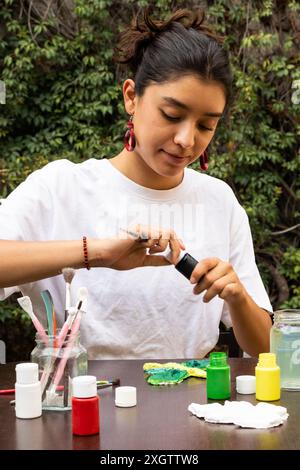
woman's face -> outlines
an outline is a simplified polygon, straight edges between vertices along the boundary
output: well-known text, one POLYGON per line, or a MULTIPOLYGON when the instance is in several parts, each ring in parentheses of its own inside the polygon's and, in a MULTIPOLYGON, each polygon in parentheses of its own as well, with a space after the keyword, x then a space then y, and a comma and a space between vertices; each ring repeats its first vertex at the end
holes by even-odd
POLYGON ((182 173, 184 168, 199 158, 206 148, 214 135, 217 125, 225 106, 225 96, 222 86, 215 82, 205 82, 193 75, 189 75, 163 84, 152 84, 146 88, 142 97, 136 96, 134 92, 134 82, 128 78, 124 84, 123 89, 127 113, 134 115, 133 120, 136 139, 136 146, 134 151, 156 174, 166 177, 174 177, 182 173))

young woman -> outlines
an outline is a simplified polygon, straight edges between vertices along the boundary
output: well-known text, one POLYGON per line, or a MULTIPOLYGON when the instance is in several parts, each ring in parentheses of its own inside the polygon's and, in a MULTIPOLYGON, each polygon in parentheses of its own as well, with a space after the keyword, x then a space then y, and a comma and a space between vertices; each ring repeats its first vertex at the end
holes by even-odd
MULTIPOLYGON (((130 117, 125 138, 125 148, 114 158, 101 160, 91 159, 81 164, 74 164, 65 160, 56 161, 35 172, 8 197, 0 211, 0 254, 2 262, 0 269, 0 294, 3 299, 18 289, 31 296, 38 312, 42 314, 39 292, 44 289, 50 289, 59 311, 63 311, 64 287, 62 276, 56 274, 66 265, 82 268, 82 235, 87 237, 89 264, 99 269, 79 270, 72 283, 73 291, 85 284, 90 292, 88 313, 82 322, 81 337, 92 358, 200 358, 212 349, 218 340, 220 320, 232 326, 240 347, 252 356, 269 349, 269 333, 271 322, 268 311, 272 309, 255 263, 252 239, 247 216, 227 184, 217 179, 187 168, 190 164, 199 160, 202 171, 207 169, 208 161, 206 150, 216 131, 219 119, 226 113, 230 101, 232 80, 227 56, 218 38, 203 22, 203 13, 178 10, 167 21, 153 21, 146 12, 142 18, 136 18, 121 36, 117 51, 117 61, 127 67, 129 74, 123 85, 125 109, 130 117), (109 239, 120 233, 120 228, 138 223, 157 228, 157 232, 150 238, 150 262, 172 241, 174 263, 182 244, 177 236, 182 239, 188 252, 199 261, 189 282, 170 265, 162 268, 141 267, 128 271, 117 270, 120 266, 104 254, 108 251, 113 259, 114 250, 109 239)), ((121 267, 143 266, 141 261, 124 266, 124 256, 121 267)), ((114 243, 137 243, 114 239, 114 243)), ((156 264, 164 263, 160 254, 156 264)))

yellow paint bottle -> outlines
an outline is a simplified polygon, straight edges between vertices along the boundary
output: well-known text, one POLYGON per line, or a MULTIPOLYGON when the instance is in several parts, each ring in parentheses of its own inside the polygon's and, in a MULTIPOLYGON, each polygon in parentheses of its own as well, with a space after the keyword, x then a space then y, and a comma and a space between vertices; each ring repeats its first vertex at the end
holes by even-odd
POLYGON ((259 356, 259 360, 257 365, 255 369, 256 381, 256 399, 262 401, 274 401, 280 399, 280 369, 276 362, 276 355, 272 353, 260 353, 259 356))

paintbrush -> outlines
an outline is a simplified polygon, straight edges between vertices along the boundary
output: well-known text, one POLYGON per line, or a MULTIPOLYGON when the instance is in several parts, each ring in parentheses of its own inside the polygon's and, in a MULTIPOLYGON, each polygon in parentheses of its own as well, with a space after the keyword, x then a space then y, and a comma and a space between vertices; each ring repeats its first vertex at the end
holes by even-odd
POLYGON ((64 321, 67 321, 68 311, 71 305, 71 284, 76 272, 74 268, 67 267, 62 269, 62 273, 65 281, 66 286, 66 290, 65 309, 65 314, 64 321))
POLYGON ((86 287, 81 287, 78 294, 79 302, 78 300, 77 312, 74 317, 73 321, 70 327, 69 335, 63 356, 60 361, 55 374, 54 379, 49 389, 49 393, 53 395, 54 394, 64 372, 69 356, 75 337, 79 330, 81 319, 82 313, 86 313, 87 303, 88 291, 86 287))
MULTIPOLYGON (((118 377, 117 379, 109 380, 100 380, 96 381, 97 387, 97 389, 104 388, 111 386, 115 386, 120 385, 120 380, 118 377)), ((0 395, 11 395, 15 393, 15 389, 14 388, 12 389, 1 389, 0 391, 0 395)), ((57 387, 57 390, 60 391, 64 389, 65 388, 61 385, 57 387)))
POLYGON ((120 227, 120 231, 124 232, 131 236, 131 238, 132 238, 140 242, 146 242, 149 240, 149 236, 142 232, 141 233, 137 233, 136 231, 129 229, 120 227))
POLYGON ((31 300, 28 296, 24 296, 17 299, 18 303, 29 316, 31 319, 44 344, 47 346, 48 344, 48 337, 44 329, 44 328, 34 313, 31 300))
MULTIPOLYGON (((96 382, 98 391, 99 390, 102 389, 109 387, 119 386, 120 384, 120 380, 119 378, 109 381, 105 381, 105 380, 96 382)), ((6 390, 0 390, 0 395, 4 395, 13 394, 15 393, 15 389, 8 389, 6 390)), ((59 391, 64 390, 64 387, 62 386, 58 386, 56 390, 59 391)), ((15 400, 11 400, 9 404, 13 405, 15 404, 15 400)))
POLYGON ((44 290, 40 294, 43 300, 45 306, 47 318, 48 326, 48 332, 49 336, 53 336, 53 300, 51 295, 49 291, 48 290, 44 290))
POLYGON ((111 381, 97 381, 97 389, 101 389, 109 387, 119 386, 120 384, 120 379, 118 378, 119 379, 114 379, 111 381))

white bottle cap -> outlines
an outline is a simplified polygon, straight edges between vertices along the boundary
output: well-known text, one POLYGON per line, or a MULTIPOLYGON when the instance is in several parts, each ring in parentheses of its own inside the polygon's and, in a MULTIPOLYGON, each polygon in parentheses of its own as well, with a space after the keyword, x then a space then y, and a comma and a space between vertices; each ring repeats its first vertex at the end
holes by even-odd
POLYGON ((244 375, 236 377, 236 389, 237 393, 242 394, 254 394, 256 391, 256 377, 251 375, 244 375))
MULTIPOLYGON (((171 264, 172 262, 172 252, 169 246, 163 255, 171 264)), ((177 265, 180 262, 187 252, 184 250, 182 250, 179 255, 177 260, 176 263, 177 265)))
POLYGON ((85 376, 80 376, 73 378, 72 383, 73 396, 79 398, 86 398, 95 397, 97 394, 97 387, 96 378, 95 376, 83 375, 85 376))
POLYGON ((33 384, 39 381, 38 372, 38 364, 36 363, 21 363, 23 364, 18 364, 15 369, 16 371, 16 382, 19 384, 33 384))
POLYGON ((130 386, 120 386, 122 387, 117 387, 115 390, 115 405, 121 407, 132 407, 136 405, 137 404, 137 400, 136 387, 130 386))

